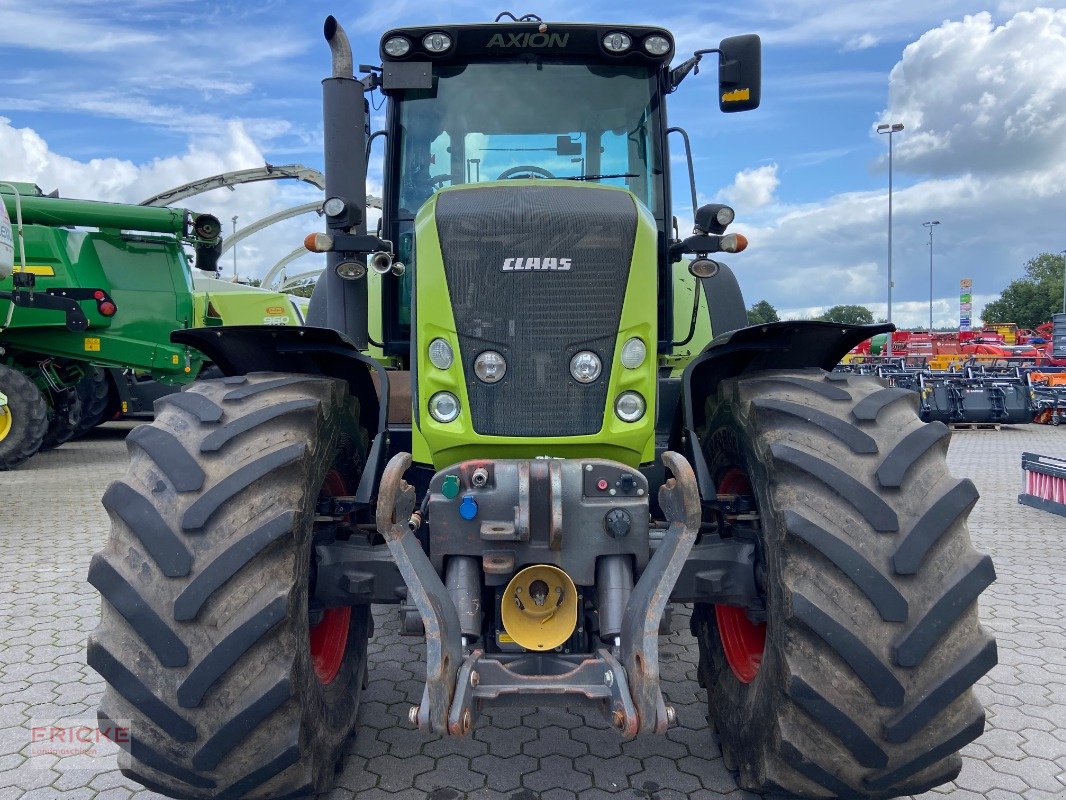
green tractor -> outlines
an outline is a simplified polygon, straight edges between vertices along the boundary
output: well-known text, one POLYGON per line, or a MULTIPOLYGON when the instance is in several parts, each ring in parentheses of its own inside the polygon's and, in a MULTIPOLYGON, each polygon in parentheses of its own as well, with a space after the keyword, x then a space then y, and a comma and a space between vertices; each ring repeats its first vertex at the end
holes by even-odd
POLYGON ((93 558, 88 579, 102 594, 102 620, 88 643, 88 662, 105 680, 100 726, 124 747, 123 772, 157 792, 183 798, 297 798, 327 789, 356 722, 375 604, 396 604, 402 633, 425 638, 426 682, 409 722, 428 735, 467 736, 484 710, 503 703, 600 708, 622 737, 661 734, 677 721, 659 686, 658 636, 667 604, 688 603, 709 702, 708 747, 717 739, 741 787, 807 798, 886 798, 920 793, 959 774, 959 749, 982 733, 985 714, 970 688, 996 661, 995 642, 978 622, 977 597, 995 577, 991 562, 972 548, 965 520, 978 496, 973 484, 947 473, 947 428, 919 422, 914 393, 829 371, 852 346, 891 327, 792 321, 748 328, 737 282, 718 254, 743 250, 729 207, 697 208, 693 235, 681 238, 672 225, 669 137, 665 100, 708 54, 718 63, 718 103, 724 112, 754 109, 760 98, 760 42, 756 36, 734 36, 673 66, 674 38, 657 27, 552 23, 502 14, 496 23, 390 29, 380 40, 381 65, 356 78, 348 40, 334 17, 325 21, 334 72, 323 81, 327 232, 308 236, 307 248, 327 253, 327 267, 311 299, 307 327, 230 326, 175 331, 174 344, 201 350, 226 374, 160 400, 155 421, 130 434, 131 468, 102 497, 113 524, 109 544, 93 558), (382 222, 375 234, 366 228, 367 92, 373 88, 387 97, 382 222), (401 368, 387 369, 366 354, 371 344, 401 368))

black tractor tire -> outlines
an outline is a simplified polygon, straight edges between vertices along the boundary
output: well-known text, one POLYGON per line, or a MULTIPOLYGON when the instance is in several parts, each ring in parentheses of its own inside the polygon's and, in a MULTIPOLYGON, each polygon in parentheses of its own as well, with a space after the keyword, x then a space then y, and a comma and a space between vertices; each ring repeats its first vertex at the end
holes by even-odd
POLYGON ((77 392, 74 388, 51 392, 51 406, 48 427, 40 447, 41 451, 51 450, 71 440, 74 436, 82 418, 82 404, 77 392))
POLYGON ((73 437, 75 439, 80 438, 107 419, 107 411, 112 403, 111 395, 112 389, 106 373, 102 368, 90 366, 86 375, 75 387, 82 406, 82 416, 73 437))
POLYGON ((7 409, 1 412, 7 418, 0 418, 0 472, 18 467, 39 451, 48 426, 48 407, 47 402, 37 386, 22 373, 9 367, 0 365, 0 391, 7 396, 7 409))
POLYGON ((758 372, 722 382, 706 406, 708 424, 699 437, 715 481, 735 466, 747 473, 760 513, 759 577, 767 606, 764 650, 754 678, 745 684, 729 664, 714 605, 698 604, 691 623, 700 645, 701 678, 727 766, 736 771, 741 787, 803 798, 889 798, 920 793, 957 777, 961 767, 959 749, 982 734, 985 714, 971 686, 996 663, 996 642, 978 622, 977 597, 995 578, 992 561, 972 548, 965 520, 979 496, 971 480, 951 477, 945 459, 950 431, 944 424, 919 422, 917 392, 886 387, 873 377, 829 374, 816 370, 758 372))
POLYGON ((102 594, 101 621, 88 642, 87 663, 104 677, 106 689, 97 714, 104 731, 130 720, 130 736, 120 763, 123 773, 154 791, 177 798, 306 798, 327 788, 353 727, 364 678, 371 623, 368 606, 351 607, 346 634, 334 632, 333 642, 345 648, 335 654, 333 678, 321 681, 310 648, 309 585, 313 569, 313 533, 320 491, 340 479, 342 495, 354 491, 365 460, 366 434, 359 426, 359 408, 343 381, 301 375, 256 373, 195 383, 187 390, 159 399, 154 422, 137 427, 127 438, 131 461, 127 476, 111 484, 102 499, 112 521, 109 544, 91 560, 88 579, 102 594))

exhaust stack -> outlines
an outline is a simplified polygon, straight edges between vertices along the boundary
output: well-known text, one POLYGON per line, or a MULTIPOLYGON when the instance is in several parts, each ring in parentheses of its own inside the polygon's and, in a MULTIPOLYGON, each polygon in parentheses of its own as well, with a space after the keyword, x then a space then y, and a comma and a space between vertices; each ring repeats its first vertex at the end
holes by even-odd
MULTIPOLYGON (((366 131, 367 119, 363 83, 354 77, 352 53, 349 40, 339 22, 331 15, 324 20, 323 33, 332 53, 332 75, 322 81, 323 97, 325 198, 341 197, 353 214, 329 222, 329 234, 349 234, 360 236, 366 235, 366 131)), ((307 320, 309 325, 335 329, 346 335, 363 351, 368 347, 368 299, 366 279, 344 280, 337 273, 337 266, 345 259, 340 252, 327 252, 327 269, 319 280, 312 296, 307 320)))

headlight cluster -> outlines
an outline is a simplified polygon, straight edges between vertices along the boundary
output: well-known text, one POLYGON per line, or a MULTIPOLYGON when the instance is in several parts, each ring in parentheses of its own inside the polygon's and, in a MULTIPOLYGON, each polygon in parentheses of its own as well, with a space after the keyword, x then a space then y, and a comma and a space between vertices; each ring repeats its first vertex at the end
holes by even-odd
MULTIPOLYGON (((493 350, 485 350, 477 356, 473 366, 476 377, 485 384, 495 384, 503 379, 507 371, 507 361, 501 353, 493 350)), ((575 381, 587 385, 596 381, 602 375, 602 361, 596 353, 590 350, 581 350, 570 359, 569 371, 575 381)), ((453 392, 441 391, 432 395, 429 402, 429 412, 433 419, 442 423, 449 423, 458 418, 460 411, 460 401, 453 392)), ((646 402, 643 396, 635 391, 623 391, 615 400, 614 409, 617 417, 624 422, 635 422, 640 420, 646 412, 646 402)), ((641 338, 634 337, 627 340, 622 346, 619 357, 623 367, 631 370, 639 368, 647 358, 647 347, 641 338)), ((454 364, 455 358, 453 347, 447 340, 438 337, 431 341, 428 350, 428 357, 431 364, 438 369, 447 370, 454 364)))
MULTIPOLYGON (((421 41, 422 46, 427 52, 437 55, 447 52, 453 45, 451 36, 441 31, 426 34, 421 41)), ((387 55, 394 58, 399 58, 408 54, 412 49, 412 42, 407 36, 398 35, 389 37, 383 44, 382 48, 387 55)))
MULTIPOLYGON (((631 35, 623 31, 613 31, 606 34, 602 41, 603 46, 608 52, 618 55, 626 53, 633 48, 633 39, 631 35)), ((642 43, 643 50, 651 56, 660 57, 667 55, 672 50, 672 42, 667 36, 660 34, 646 35, 642 43)))

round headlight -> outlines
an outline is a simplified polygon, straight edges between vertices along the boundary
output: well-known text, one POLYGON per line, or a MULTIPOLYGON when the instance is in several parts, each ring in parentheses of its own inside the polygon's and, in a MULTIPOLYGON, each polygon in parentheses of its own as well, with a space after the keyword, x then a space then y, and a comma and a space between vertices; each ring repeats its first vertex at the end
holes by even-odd
POLYGON ((386 54, 392 57, 401 57, 407 54, 411 48, 411 43, 406 37, 400 36, 392 37, 385 41, 383 48, 386 54))
POLYGON ((716 218, 718 224, 725 226, 731 224, 735 218, 735 212, 731 207, 723 206, 717 211, 716 218))
POLYGON ((432 340, 429 346, 428 353, 429 359, 432 364, 439 369, 446 370, 452 365, 454 357, 451 345, 445 340, 441 338, 437 338, 432 340))
POLYGON ((504 377, 507 367, 505 359, 500 353, 493 351, 484 351, 475 360, 474 367, 475 373, 480 380, 486 383, 496 383, 504 377))
POLYGON ((616 415, 623 421, 632 423, 641 419, 646 411, 646 404, 644 399, 639 393, 632 391, 628 391, 619 395, 616 400, 615 407, 616 415))
POLYGON ((642 364, 646 356, 646 347, 642 340, 638 338, 631 338, 625 342, 622 349, 620 358, 622 365, 628 369, 635 369, 642 364))
POLYGON ((451 37, 442 32, 435 32, 427 35, 423 38, 422 42, 425 49, 432 53, 443 53, 451 47, 452 43, 451 37))
POLYGON ((445 423, 449 423, 457 418, 460 410, 460 406, 458 398, 453 394, 449 392, 438 392, 431 397, 429 403, 429 411, 432 418, 438 422, 445 423))
POLYGON ((345 210, 346 206, 344 200, 339 197, 331 197, 323 203, 323 211, 327 216, 334 217, 341 215, 345 210))
POLYGON ((668 53, 671 48, 671 43, 666 37, 659 35, 652 35, 645 39, 643 45, 645 50, 650 54, 654 56, 662 56, 668 53))
POLYGON ((596 380, 599 376, 601 372, 602 366, 600 358, 594 353, 590 351, 581 351, 574 355, 570 363, 570 370, 572 377, 580 383, 587 384, 596 380))
POLYGON ((609 52, 616 53, 621 53, 626 51, 632 46, 632 40, 630 36, 623 32, 611 32, 606 35, 603 40, 603 45, 609 52))

